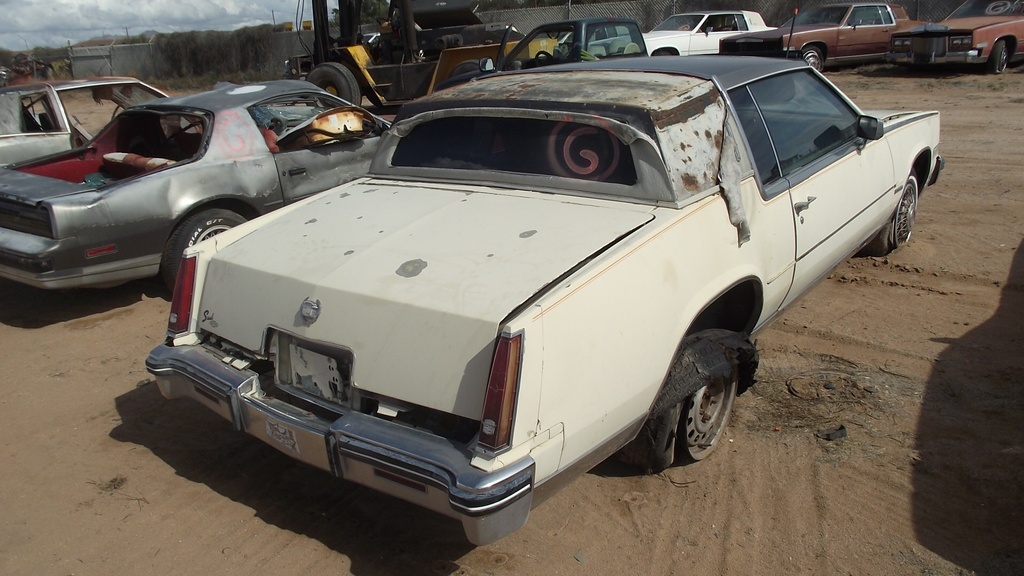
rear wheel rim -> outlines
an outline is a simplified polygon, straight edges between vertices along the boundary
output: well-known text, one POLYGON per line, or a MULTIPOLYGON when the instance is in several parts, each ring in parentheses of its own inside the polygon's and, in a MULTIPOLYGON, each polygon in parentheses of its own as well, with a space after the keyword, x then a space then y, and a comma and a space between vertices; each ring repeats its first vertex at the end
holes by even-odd
POLYGON ((680 430, 689 456, 694 460, 700 460, 706 457, 713 451, 727 426, 737 388, 736 376, 728 380, 720 380, 700 389, 684 401, 684 410, 680 430))
POLYGON ((233 227, 229 225, 221 224, 220 225, 212 226, 206 229, 194 242, 197 243, 208 239, 232 228, 233 227))

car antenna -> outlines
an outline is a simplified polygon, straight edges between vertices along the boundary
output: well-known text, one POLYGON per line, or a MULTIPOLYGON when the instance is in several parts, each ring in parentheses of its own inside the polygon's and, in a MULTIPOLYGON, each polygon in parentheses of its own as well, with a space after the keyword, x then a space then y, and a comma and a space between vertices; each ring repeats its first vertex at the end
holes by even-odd
POLYGON ((797 2, 794 10, 794 14, 791 20, 791 28, 790 33, 787 38, 787 43, 785 53, 788 58, 791 45, 792 37, 795 26, 795 22, 796 18, 799 13, 799 2, 797 2))

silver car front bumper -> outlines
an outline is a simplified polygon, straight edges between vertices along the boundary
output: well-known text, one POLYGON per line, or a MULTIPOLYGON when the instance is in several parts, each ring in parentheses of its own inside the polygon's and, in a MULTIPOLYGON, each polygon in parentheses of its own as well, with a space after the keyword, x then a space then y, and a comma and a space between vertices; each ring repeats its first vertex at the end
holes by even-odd
POLYGON ((488 473, 470 466, 470 452, 440 437, 342 407, 338 408, 340 417, 332 421, 322 419, 306 411, 262 394, 256 373, 224 360, 223 355, 200 346, 176 347, 162 344, 152 351, 146 361, 147 369, 156 377, 161 393, 168 399, 186 397, 198 401, 233 423, 236 429, 250 434, 294 458, 340 477, 459 520, 469 541, 478 545, 494 542, 526 524, 533 499, 535 465, 532 457, 526 457, 497 471, 488 473))

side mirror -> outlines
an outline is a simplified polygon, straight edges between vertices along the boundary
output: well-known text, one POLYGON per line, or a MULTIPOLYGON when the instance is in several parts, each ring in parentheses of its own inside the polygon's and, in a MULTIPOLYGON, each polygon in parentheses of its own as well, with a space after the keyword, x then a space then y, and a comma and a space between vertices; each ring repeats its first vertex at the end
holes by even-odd
POLYGON ((882 138, 884 134, 884 124, 878 118, 867 116, 859 116, 857 123, 857 135, 868 140, 877 140, 882 138))
POLYGON ((479 69, 481 72, 488 73, 494 72, 496 68, 494 60, 489 56, 480 59, 479 64, 479 69))

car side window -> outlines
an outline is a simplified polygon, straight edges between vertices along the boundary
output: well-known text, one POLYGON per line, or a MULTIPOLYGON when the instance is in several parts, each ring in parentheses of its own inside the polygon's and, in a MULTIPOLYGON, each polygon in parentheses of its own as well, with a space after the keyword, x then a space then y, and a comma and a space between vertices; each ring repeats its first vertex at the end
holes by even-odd
POLYGON ((858 115, 835 91, 817 76, 808 71, 799 70, 762 79, 749 85, 750 92, 766 125, 775 149, 782 175, 787 176, 845 144, 855 140, 858 115))
POLYGON ((848 24, 855 26, 870 25, 883 25, 882 11, 882 7, 878 6, 861 6, 853 8, 848 24))
POLYGON ((722 32, 731 31, 738 31, 739 27, 737 24, 736 16, 731 14, 721 16, 721 19, 719 23, 720 27, 715 30, 722 32))
POLYGON ((891 11, 888 7, 879 7, 880 15, 883 25, 895 25, 895 20, 891 11))
POLYGON ((55 119, 56 117, 52 106, 45 92, 26 95, 22 97, 22 132, 48 132, 59 131, 60 128, 55 119))
POLYGON ((772 144, 764 122, 747 87, 741 87, 731 91, 729 95, 752 152, 754 164, 763 185, 767 185, 780 178, 781 174, 772 144))
POLYGON ((518 42, 504 60, 503 70, 514 70, 527 69, 557 63, 562 59, 568 56, 572 48, 577 41, 571 24, 561 24, 551 27, 546 27, 542 30, 536 30, 529 36, 518 42))

